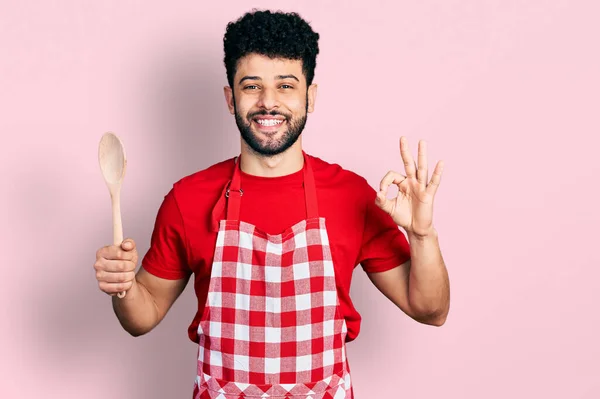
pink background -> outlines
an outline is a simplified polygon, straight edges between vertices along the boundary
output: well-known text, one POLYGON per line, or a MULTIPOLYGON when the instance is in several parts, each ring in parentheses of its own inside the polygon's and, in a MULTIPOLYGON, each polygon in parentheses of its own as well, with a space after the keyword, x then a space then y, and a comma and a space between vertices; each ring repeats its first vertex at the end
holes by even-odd
POLYGON ((598 2, 565 0, 337 1, 202 2, 198 1, 22 1, 3 2, 0 12, 0 126, 2 133, 2 238, 0 398, 189 398, 195 371, 195 347, 186 337, 186 328, 194 313, 195 299, 190 285, 161 325, 149 335, 135 339, 123 332, 112 312, 109 297, 98 291, 92 267, 96 249, 111 242, 110 201, 97 164, 97 144, 103 132, 113 130, 125 141, 129 166, 122 194, 125 235, 136 238, 141 254, 147 250, 154 219, 163 197, 177 179, 237 153, 240 137, 223 99, 222 37, 226 24, 254 6, 299 11, 322 36, 315 81, 320 84, 315 113, 310 116, 303 142, 307 151, 359 173, 375 187, 388 169, 403 171, 398 149, 398 136, 408 135, 414 153, 418 138, 429 140, 430 167, 440 158, 447 164, 437 199, 435 221, 451 279, 452 305, 447 323, 441 328, 426 327, 409 319, 378 293, 359 268, 351 291, 364 320, 362 333, 349 349, 357 399, 382 398, 600 398, 600 319, 598 287, 600 259, 596 226, 600 223, 598 173, 600 67, 598 2))

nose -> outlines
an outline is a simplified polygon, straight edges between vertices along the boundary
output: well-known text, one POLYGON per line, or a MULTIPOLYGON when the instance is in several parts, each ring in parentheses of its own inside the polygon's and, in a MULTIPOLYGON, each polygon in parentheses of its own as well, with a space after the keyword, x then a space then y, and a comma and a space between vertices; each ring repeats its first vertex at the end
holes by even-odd
POLYGON ((264 88, 260 94, 259 100, 257 105, 260 107, 268 110, 269 109, 275 108, 279 106, 279 102, 276 91, 272 89, 268 88, 264 88))

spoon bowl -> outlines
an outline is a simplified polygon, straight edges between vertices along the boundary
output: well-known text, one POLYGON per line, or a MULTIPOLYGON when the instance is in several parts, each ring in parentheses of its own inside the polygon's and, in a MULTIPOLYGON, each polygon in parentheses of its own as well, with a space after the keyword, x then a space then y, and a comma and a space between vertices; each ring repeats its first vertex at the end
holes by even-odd
POLYGON ((111 132, 107 132, 102 137, 99 146, 99 162, 103 177, 108 184, 118 184, 123 180, 126 169, 126 156, 124 147, 122 142, 118 136, 111 132))

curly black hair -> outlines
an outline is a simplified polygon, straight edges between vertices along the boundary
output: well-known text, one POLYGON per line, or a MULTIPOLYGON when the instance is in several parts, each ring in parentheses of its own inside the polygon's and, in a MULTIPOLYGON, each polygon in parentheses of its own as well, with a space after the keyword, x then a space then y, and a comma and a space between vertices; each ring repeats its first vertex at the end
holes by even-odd
POLYGON ((288 13, 254 10, 241 16, 237 21, 228 23, 224 37, 224 61, 229 85, 233 88, 233 78, 235 74, 238 60, 248 54, 253 53, 264 55, 273 58, 283 58, 303 61, 303 70, 308 86, 312 84, 316 62, 316 58, 319 51, 318 44, 319 34, 313 31, 310 25, 295 12, 288 13))

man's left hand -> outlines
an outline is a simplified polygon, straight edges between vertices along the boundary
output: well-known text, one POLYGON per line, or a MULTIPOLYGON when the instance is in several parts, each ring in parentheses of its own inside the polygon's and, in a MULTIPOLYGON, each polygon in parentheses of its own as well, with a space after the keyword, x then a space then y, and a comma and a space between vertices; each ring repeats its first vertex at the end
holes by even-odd
POLYGON ((411 155, 406 137, 400 137, 400 152, 404 165, 406 176, 394 171, 388 172, 381 181, 379 192, 376 199, 376 204, 391 216, 393 220, 409 234, 424 238, 433 232, 433 207, 434 197, 441 181, 443 161, 439 161, 435 167, 430 181, 427 182, 428 178, 426 142, 421 139, 418 146, 418 163, 415 163, 411 155), (398 188, 398 196, 392 200, 387 198, 388 187, 394 183, 398 188))

